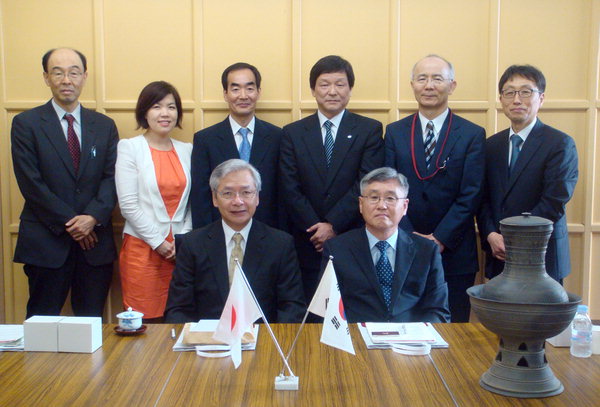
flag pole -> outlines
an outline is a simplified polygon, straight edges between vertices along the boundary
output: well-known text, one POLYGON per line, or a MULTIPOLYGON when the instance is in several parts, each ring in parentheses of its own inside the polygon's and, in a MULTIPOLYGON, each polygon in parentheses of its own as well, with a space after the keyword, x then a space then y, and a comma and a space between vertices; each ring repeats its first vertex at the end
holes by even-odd
MULTIPOLYGON (((300 334, 305 324, 307 317, 309 313, 310 305, 312 305, 312 301, 314 300, 314 294, 312 300, 311 298, 311 303, 308 305, 307 310, 304 316, 296 335, 285 359, 288 360, 292 353, 294 349, 300 334)), ((329 255, 329 261, 332 261, 334 257, 331 255, 329 255)), ((282 368, 280 373, 280 377, 284 372, 284 368, 282 368)))
POLYGON ((282 350, 275 336, 257 299, 253 291, 237 258, 235 258, 235 262, 239 268, 244 281, 248 288, 261 314, 261 316, 274 343, 283 361, 285 366, 288 370, 291 376, 295 376, 288 363, 287 359, 284 355, 282 350))
MULTIPOLYGON (((307 309, 300 326, 295 337, 289 350, 286 356, 285 355, 285 360, 287 361, 291 355, 294 349, 300 334, 305 324, 305 322, 310 311, 307 309)), ((285 366, 284 368, 283 366, 280 372, 281 377, 284 373, 285 366)))

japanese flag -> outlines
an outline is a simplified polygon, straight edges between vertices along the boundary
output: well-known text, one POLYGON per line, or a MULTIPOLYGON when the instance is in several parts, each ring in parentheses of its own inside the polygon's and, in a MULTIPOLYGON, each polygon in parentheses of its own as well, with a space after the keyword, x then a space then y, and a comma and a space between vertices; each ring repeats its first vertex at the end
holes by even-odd
POLYGON ((261 317, 261 312, 242 273, 238 265, 236 266, 228 297, 213 337, 216 340, 229 344, 231 348, 231 357, 235 367, 237 369, 241 362, 241 340, 244 333, 249 330, 253 323, 261 317))

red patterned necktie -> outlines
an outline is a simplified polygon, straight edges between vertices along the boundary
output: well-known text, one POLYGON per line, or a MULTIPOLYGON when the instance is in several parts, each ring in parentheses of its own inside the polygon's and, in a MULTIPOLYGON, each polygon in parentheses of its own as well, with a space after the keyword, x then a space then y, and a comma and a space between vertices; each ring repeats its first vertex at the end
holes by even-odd
POLYGON ((80 148, 80 144, 74 129, 73 123, 75 119, 71 114, 65 114, 64 118, 68 123, 67 136, 67 140, 68 148, 72 158, 75 172, 77 174, 80 162, 80 157, 81 153, 80 148))

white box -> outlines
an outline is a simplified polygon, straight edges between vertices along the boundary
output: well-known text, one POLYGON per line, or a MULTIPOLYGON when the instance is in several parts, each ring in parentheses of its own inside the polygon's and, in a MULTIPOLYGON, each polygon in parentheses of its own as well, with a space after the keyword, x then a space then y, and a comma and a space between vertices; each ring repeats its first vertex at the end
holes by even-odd
POLYGON ((29 351, 58 352, 58 323, 65 317, 59 316, 41 316, 32 316, 24 322, 24 350, 29 351))
POLYGON ((93 353, 102 345, 102 319, 99 317, 64 317, 58 324, 58 352, 93 353))

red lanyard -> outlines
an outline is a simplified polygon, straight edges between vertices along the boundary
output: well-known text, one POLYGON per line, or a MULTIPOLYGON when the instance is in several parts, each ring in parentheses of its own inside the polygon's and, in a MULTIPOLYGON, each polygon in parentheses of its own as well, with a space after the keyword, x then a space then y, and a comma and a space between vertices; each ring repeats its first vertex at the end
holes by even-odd
POLYGON ((417 167, 415 152, 414 142, 415 134, 415 126, 418 113, 415 113, 413 119, 411 127, 411 152, 413 167, 418 179, 423 181, 430 179, 436 175, 440 170, 445 169, 446 165, 446 161, 445 160, 440 168, 439 164, 439 160, 443 152, 446 143, 448 138, 449 133, 452 123, 453 115, 451 111, 449 111, 450 116, 448 125, 441 148, 439 150, 435 163, 436 169, 433 174, 425 177, 422 177, 417 167))

